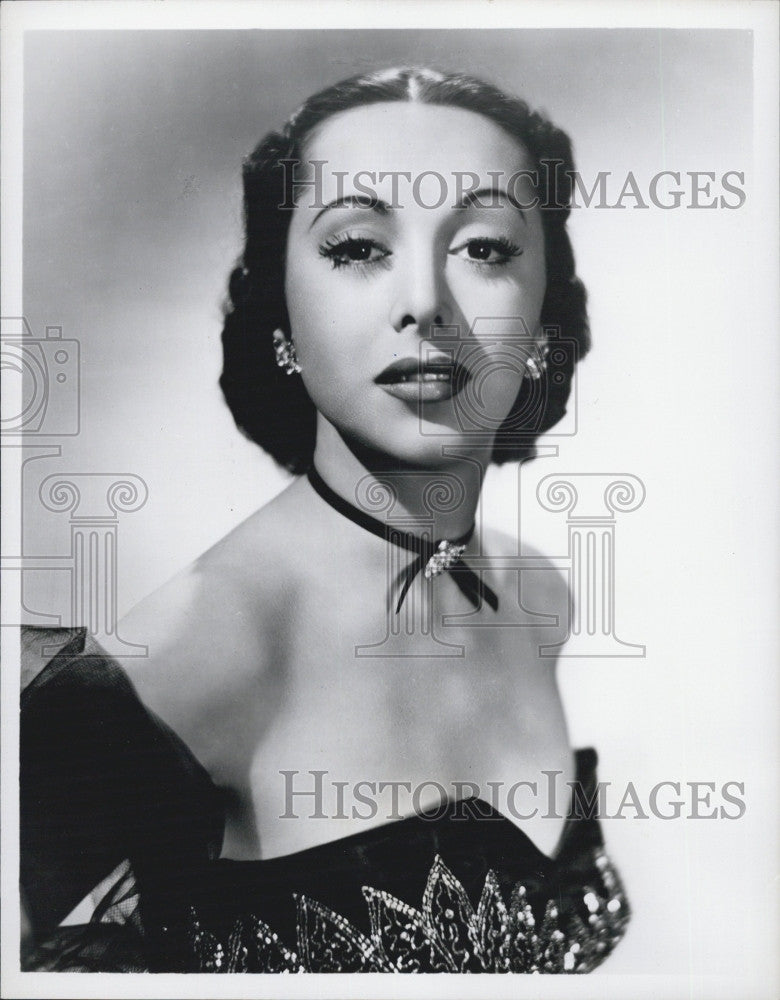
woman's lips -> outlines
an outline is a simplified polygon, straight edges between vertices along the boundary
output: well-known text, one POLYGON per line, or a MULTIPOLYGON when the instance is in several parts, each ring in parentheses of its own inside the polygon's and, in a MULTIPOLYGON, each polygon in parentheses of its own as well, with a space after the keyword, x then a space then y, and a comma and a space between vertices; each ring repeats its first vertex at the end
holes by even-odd
POLYGON ((420 362, 419 358, 407 358, 394 362, 376 377, 375 382, 389 394, 404 401, 419 402, 436 402, 454 397, 461 391, 469 377, 466 368, 449 360, 420 362))

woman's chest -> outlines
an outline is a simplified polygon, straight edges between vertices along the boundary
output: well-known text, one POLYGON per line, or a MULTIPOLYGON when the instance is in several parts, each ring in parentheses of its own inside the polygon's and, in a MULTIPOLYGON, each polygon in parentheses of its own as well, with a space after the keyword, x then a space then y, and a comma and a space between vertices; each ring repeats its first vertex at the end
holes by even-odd
POLYGON ((320 764, 324 768, 336 762, 352 772, 370 762, 390 770, 463 770, 505 757, 509 748, 538 743, 562 716, 551 661, 540 661, 531 636, 525 642, 515 633, 481 624, 445 625, 442 618, 422 622, 411 615, 365 618, 329 615, 297 631, 287 650, 285 690, 272 724, 262 739, 264 754, 320 764), (380 621, 384 621, 384 637, 377 643, 366 641, 380 632, 380 621))
MULTIPOLYGON (((549 812, 549 781, 543 771, 558 770, 563 781, 571 777, 571 758, 558 696, 546 665, 542 670, 535 662, 514 662, 508 650, 485 633, 470 639, 461 655, 432 655, 423 645, 407 647, 407 655, 355 656, 355 635, 342 634, 302 644, 289 659, 284 695, 271 723, 260 733, 249 758, 232 768, 235 809, 228 817, 223 855, 233 857, 272 857, 333 840, 437 806, 445 800, 479 797, 530 830, 536 815, 549 812)), ((537 843, 553 850, 564 818, 536 831, 537 843)))

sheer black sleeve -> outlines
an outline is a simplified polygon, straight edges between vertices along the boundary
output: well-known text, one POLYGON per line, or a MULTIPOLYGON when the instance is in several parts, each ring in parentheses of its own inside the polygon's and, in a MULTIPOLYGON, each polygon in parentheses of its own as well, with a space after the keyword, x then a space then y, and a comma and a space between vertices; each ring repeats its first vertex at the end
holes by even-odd
POLYGON ((188 749, 166 725, 143 706, 124 670, 81 630, 74 630, 66 643, 40 672, 29 671, 21 702, 20 759, 20 876, 34 934, 39 937, 50 932, 92 889, 126 858, 131 862, 142 891, 144 878, 152 878, 174 860, 179 864, 218 853, 222 821, 217 790, 188 749))

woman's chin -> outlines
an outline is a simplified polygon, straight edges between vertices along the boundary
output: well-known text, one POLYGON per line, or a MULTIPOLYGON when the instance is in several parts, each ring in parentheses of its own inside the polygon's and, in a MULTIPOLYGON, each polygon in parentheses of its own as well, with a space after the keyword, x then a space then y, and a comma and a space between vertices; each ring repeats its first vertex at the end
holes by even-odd
POLYGON ((369 437, 363 433, 344 439, 355 454, 362 454, 366 465, 380 464, 384 466, 395 463, 400 468, 411 466, 433 470, 446 468, 455 464, 464 457, 474 457, 484 453, 486 463, 492 452, 492 438, 480 434, 478 440, 475 435, 457 431, 447 427, 433 425, 399 429, 394 433, 369 437))

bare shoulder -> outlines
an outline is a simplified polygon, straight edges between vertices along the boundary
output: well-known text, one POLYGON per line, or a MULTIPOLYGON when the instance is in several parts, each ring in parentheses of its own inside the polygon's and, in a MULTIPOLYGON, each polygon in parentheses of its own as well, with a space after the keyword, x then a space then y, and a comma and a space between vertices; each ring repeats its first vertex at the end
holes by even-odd
POLYGON ((558 686, 556 645, 565 641, 568 625, 569 592, 567 579, 553 561, 531 547, 523 544, 521 570, 515 560, 518 555, 517 539, 496 531, 483 531, 483 551, 496 559, 496 569, 490 569, 486 575, 495 584, 499 598, 497 628, 488 630, 499 654, 495 661, 501 663, 501 694, 494 711, 507 732, 515 733, 505 744, 516 746, 520 759, 512 760, 512 766, 520 770, 533 767, 540 759, 572 776, 573 766, 565 715, 558 686))
POLYGON ((533 547, 523 543, 521 552, 525 564, 521 572, 509 565, 502 565, 503 560, 512 560, 518 556, 518 546, 516 537, 487 526, 482 532, 484 553, 489 557, 496 557, 496 568, 491 571, 491 576, 499 586, 502 595, 509 601, 517 601, 518 595, 527 609, 541 614, 557 616, 561 625, 565 626, 569 614, 570 592, 567 576, 551 559, 533 547))
POLYGON ((224 641, 225 632, 243 631, 249 617, 256 623, 258 614, 265 618, 265 606, 273 600, 285 575, 278 557, 279 532, 275 528, 274 501, 247 519, 162 586, 138 604, 122 622, 123 638, 155 646, 177 644, 189 647, 194 642, 207 651, 216 640, 215 629, 224 641))
POLYGON ((215 716, 244 699, 254 702, 266 696, 285 644, 286 610, 295 587, 285 559, 284 502, 277 498, 248 518, 186 568, 142 601, 118 625, 123 640, 147 647, 148 655, 122 661, 143 702, 169 723, 190 745, 204 731, 203 720, 208 715, 215 716))

